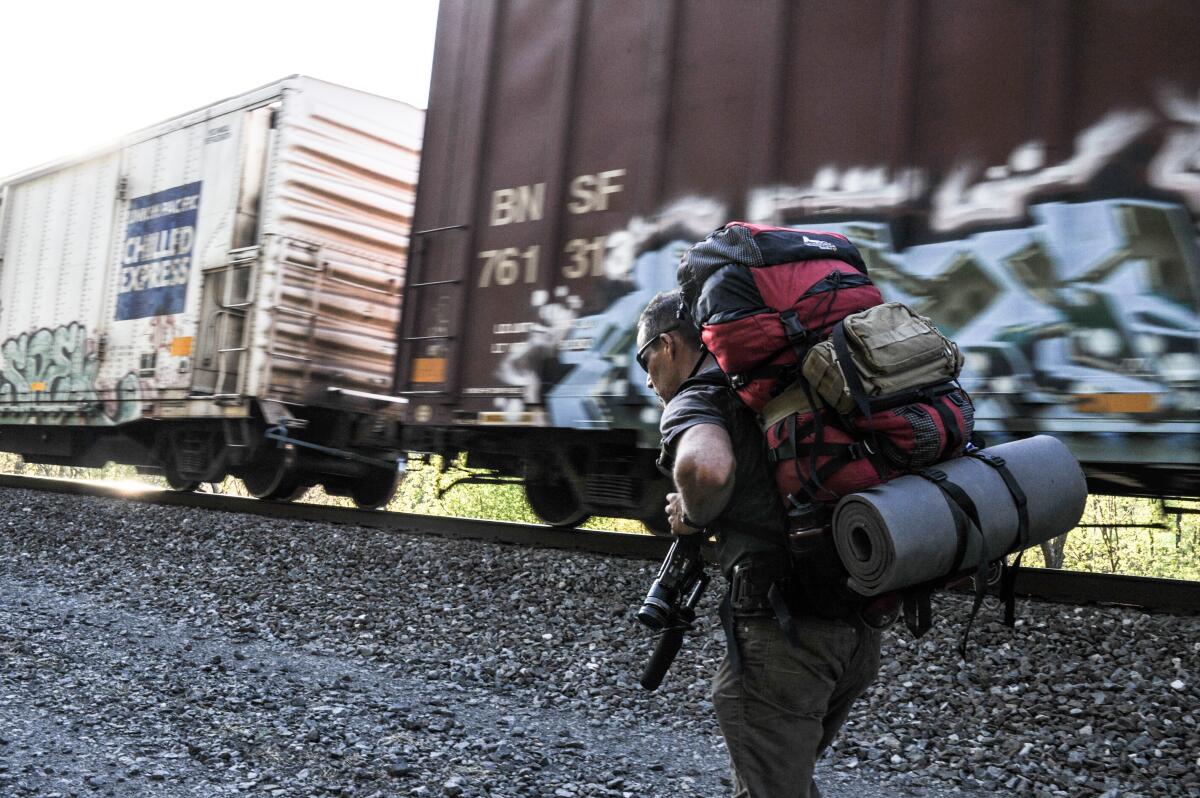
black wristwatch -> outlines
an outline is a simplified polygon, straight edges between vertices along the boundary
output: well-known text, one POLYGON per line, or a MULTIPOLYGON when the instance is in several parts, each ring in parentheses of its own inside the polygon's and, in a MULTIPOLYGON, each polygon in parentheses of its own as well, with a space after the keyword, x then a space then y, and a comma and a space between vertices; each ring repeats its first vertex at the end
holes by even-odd
POLYGON ((700 524, 693 521, 689 518, 685 511, 682 515, 681 521, 684 525, 693 529, 699 530, 703 530, 706 528, 706 524, 700 524))

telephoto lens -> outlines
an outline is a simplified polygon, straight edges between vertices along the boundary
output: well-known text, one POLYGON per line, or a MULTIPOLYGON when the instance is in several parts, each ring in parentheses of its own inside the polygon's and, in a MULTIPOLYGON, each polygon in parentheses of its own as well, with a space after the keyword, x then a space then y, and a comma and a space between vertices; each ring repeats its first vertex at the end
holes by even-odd
POLYGON ((686 536, 674 541, 637 615, 638 620, 652 630, 659 631, 671 625, 678 611, 681 597, 690 591, 703 576, 703 563, 699 536, 686 536))
POLYGON ((675 598, 672 591, 665 589, 656 579, 637 614, 638 621, 652 630, 659 631, 665 628, 669 625, 672 613, 672 608, 675 598))

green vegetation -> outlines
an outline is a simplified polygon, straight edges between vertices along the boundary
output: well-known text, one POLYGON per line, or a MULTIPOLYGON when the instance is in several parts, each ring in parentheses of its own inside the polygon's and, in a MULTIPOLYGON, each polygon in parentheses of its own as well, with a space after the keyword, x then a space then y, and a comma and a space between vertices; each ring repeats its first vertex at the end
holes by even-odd
MULTIPOLYGON (((1053 559, 1061 555, 1062 567, 1075 570, 1200 580, 1200 515, 1168 512, 1179 507, 1200 510, 1200 502, 1121 498, 1109 496, 1091 496, 1082 524, 1057 546, 1035 547, 1026 553, 1022 564, 1042 568, 1046 562, 1045 549, 1053 559)), ((387 510, 449 516, 490 518, 527 523, 537 522, 519 484, 468 485, 450 486, 473 473, 459 460, 444 467, 439 457, 426 462, 412 461, 405 478, 387 510)), ((45 466, 24 463, 19 456, 0 452, 0 472, 64 478, 138 482, 165 488, 163 478, 137 475, 132 467, 109 464, 103 469, 45 466)), ((642 524, 628 519, 596 518, 587 524, 591 528, 644 533, 642 524)), ((319 488, 312 488, 300 501, 353 506, 349 499, 327 495, 319 488)), ((240 481, 230 477, 214 490, 231 495, 248 495, 240 481)))
MULTIPOLYGON (((1074 570, 1200 580, 1200 515, 1163 512, 1167 509, 1185 508, 1200 512, 1200 502, 1171 500, 1164 503, 1153 499, 1139 499, 1108 496, 1091 496, 1080 527, 1068 534, 1062 548, 1062 566, 1074 570)), ((1021 564, 1041 568, 1046 562, 1043 550, 1036 547, 1026 553, 1021 564)))
MULTIPOLYGON (((433 457, 427 462, 412 460, 395 495, 385 510, 456 517, 490 518, 521 523, 538 523, 519 483, 496 485, 467 484, 451 487, 455 482, 478 472, 465 468, 461 458, 443 469, 441 458, 433 457)), ((0 452, 0 473, 74 479, 137 482, 160 488, 168 487, 164 478, 137 474, 132 466, 109 464, 100 469, 27 464, 17 455, 0 452)), ((592 518, 585 528, 641 533, 647 532, 640 522, 616 518, 592 518)), ((308 490, 298 501, 351 507, 354 503, 348 498, 327 495, 321 487, 308 490)), ((218 485, 204 485, 201 489, 229 495, 249 496, 240 480, 230 477, 218 485)))

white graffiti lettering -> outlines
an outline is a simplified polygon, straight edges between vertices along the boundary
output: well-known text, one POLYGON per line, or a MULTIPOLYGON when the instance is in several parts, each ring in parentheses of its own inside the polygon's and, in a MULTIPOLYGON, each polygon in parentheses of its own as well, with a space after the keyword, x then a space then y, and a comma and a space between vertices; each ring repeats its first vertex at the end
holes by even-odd
POLYGON ((694 242, 728 221, 726 205, 714 199, 701 197, 687 197, 669 204, 659 213, 649 219, 639 216, 633 217, 624 229, 607 235, 603 274, 610 280, 625 280, 632 274, 637 257, 647 251, 652 251, 671 240, 694 242))
POLYGON ((1007 165, 986 170, 983 181, 971 183, 978 169, 967 164, 952 169, 933 193, 930 224, 935 231, 949 231, 973 224, 1021 221, 1025 216, 1027 206, 1038 195, 1052 189, 1079 187, 1085 185, 1117 154, 1154 125, 1154 116, 1150 111, 1114 111, 1076 137, 1074 154, 1062 163, 1046 167, 1041 167, 1043 144, 1029 141, 1015 149, 1007 165))
POLYGON ((885 167, 853 167, 840 172, 835 166, 826 166, 818 171, 809 185, 796 187, 780 186, 751 190, 747 199, 747 212, 749 220, 756 223, 780 225, 790 216, 799 216, 860 211, 880 211, 900 208, 919 199, 925 190, 925 177, 922 171, 914 168, 901 170, 892 176, 885 167))
POLYGON ((1200 95, 1194 101, 1176 93, 1167 93, 1162 100, 1165 114, 1175 125, 1169 132, 1163 145, 1148 167, 1148 182, 1157 188, 1180 193, 1194 213, 1200 213, 1200 95))

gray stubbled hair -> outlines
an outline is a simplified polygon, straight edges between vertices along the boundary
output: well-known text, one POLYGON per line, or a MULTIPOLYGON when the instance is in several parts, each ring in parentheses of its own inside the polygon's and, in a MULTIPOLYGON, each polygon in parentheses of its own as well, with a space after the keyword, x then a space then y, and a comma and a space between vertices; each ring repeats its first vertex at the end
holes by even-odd
POLYGON ((649 335, 656 335, 677 325, 676 330, 688 345, 696 349, 702 348, 702 341, 700 331, 685 308, 683 319, 678 317, 682 301, 680 291, 676 289, 658 293, 650 301, 639 318, 639 327, 646 330, 649 335))

